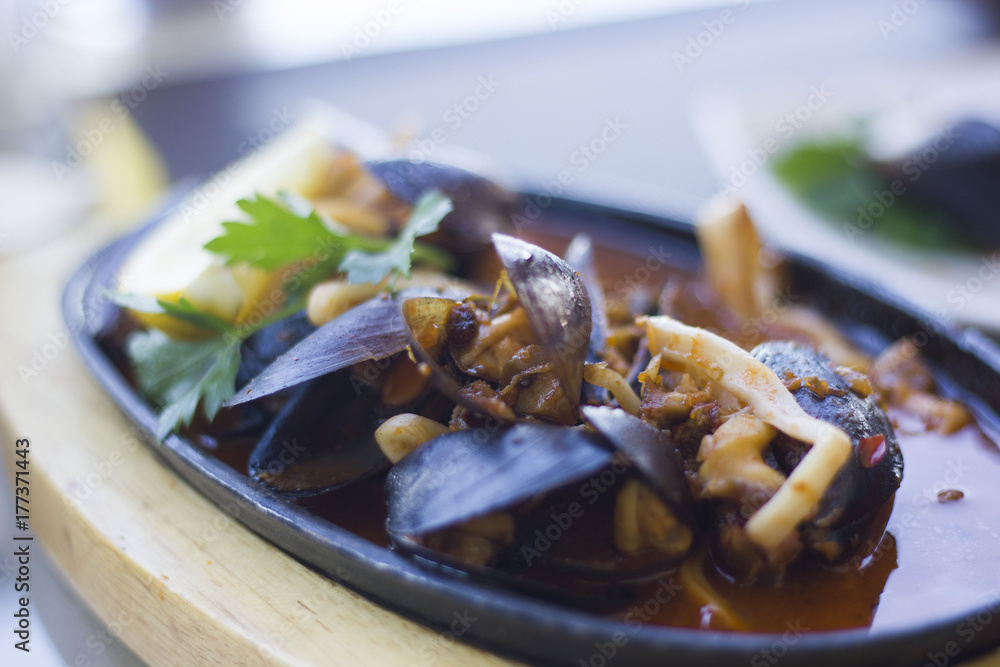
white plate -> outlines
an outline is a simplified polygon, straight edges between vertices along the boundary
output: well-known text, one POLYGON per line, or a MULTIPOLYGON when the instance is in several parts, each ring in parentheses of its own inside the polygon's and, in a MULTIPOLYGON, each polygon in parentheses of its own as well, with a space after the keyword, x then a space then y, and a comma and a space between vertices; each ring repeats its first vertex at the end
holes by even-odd
POLYGON ((778 154, 805 140, 845 129, 862 117, 871 119, 880 151, 901 150, 924 132, 933 132, 954 122, 974 118, 1000 124, 1000 51, 990 49, 951 62, 909 63, 904 70, 855 72, 793 87, 746 81, 720 89, 706 90, 696 97, 692 107, 694 125, 718 175, 720 189, 728 185, 745 201, 765 239, 775 246, 810 255, 882 285, 940 317, 996 332, 1000 331, 1000 249, 982 249, 979 253, 921 252, 894 245, 869 233, 857 234, 859 226, 848 229, 842 223, 823 220, 797 200, 771 173, 769 162, 778 154))

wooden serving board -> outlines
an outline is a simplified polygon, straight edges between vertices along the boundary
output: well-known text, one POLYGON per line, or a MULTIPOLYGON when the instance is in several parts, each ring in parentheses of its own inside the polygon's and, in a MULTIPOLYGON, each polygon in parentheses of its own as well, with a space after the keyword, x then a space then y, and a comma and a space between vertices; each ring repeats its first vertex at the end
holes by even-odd
MULTIPOLYGON (((96 614, 139 656, 152 665, 352 665, 465 667, 515 665, 389 612, 299 563, 244 527, 188 485, 152 453, 83 366, 71 344, 58 308, 63 284, 86 256, 111 239, 112 230, 94 223, 34 251, 0 261, 0 425, 0 436, 8 471, 15 459, 13 443, 17 437, 30 439, 30 524, 58 567, 96 614)), ((975 667, 1000 666, 1000 652, 967 663, 975 667)))
POLYGON ((398 616, 313 571, 251 532, 184 482, 143 444, 140 437, 85 369, 69 339, 59 306, 63 284, 82 261, 111 237, 111 230, 94 222, 39 249, 0 261, 0 424, 4 457, 10 471, 14 458, 14 439, 30 439, 30 522, 32 530, 75 589, 105 623, 121 625, 121 639, 140 657, 152 665, 385 665, 496 666, 513 664, 398 616))

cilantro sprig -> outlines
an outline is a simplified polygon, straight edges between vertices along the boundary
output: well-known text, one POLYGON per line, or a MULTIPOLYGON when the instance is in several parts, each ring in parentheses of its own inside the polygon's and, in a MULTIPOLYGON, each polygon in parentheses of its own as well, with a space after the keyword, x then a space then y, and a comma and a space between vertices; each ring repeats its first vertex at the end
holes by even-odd
POLYGON ((440 264, 448 257, 440 258, 440 251, 431 246, 421 246, 416 243, 416 238, 436 231, 439 223, 452 209, 452 202, 438 191, 431 191, 416 202, 410 220, 395 239, 379 250, 373 251, 359 247, 348 250, 340 263, 340 270, 346 272, 348 281, 354 283, 379 283, 390 274, 394 275, 393 283, 399 275, 411 278, 411 257, 416 257, 440 264))
POLYGON ((212 420, 224 404, 235 392, 235 379, 241 363, 241 337, 230 334, 226 334, 202 341, 176 341, 169 338, 160 330, 134 332, 126 342, 126 351, 134 366, 140 390, 149 398, 162 406, 156 429, 156 437, 161 441, 180 424, 190 425, 199 403, 207 419, 212 420))
POLYGON ((249 218, 249 222, 231 221, 223 223, 224 233, 206 244, 206 249, 225 258, 227 265, 244 263, 269 271, 312 260, 317 266, 310 273, 310 282, 322 280, 335 271, 346 271, 348 281, 355 283, 379 283, 390 274, 409 276, 411 261, 431 263, 443 269, 450 268, 450 256, 435 247, 415 242, 416 238, 436 231, 442 218, 452 210, 451 201, 439 191, 433 190, 426 193, 416 202, 409 220, 395 239, 384 239, 336 230, 327 225, 314 209, 303 214, 294 210, 292 201, 287 199, 285 203, 257 194, 254 199, 239 200, 238 206, 249 218))
POLYGON ((181 425, 191 424, 199 405, 209 421, 235 393, 235 379, 241 363, 241 344, 254 332, 302 308, 304 291, 338 271, 344 272, 349 282, 378 284, 391 275, 391 288, 399 275, 409 278, 413 261, 431 263, 443 269, 451 268, 450 254, 415 239, 436 231, 442 218, 452 210, 452 202, 439 191, 429 191, 417 201, 408 221, 395 239, 374 238, 334 229, 314 210, 302 211, 295 201, 286 197, 281 201, 262 196, 238 201, 239 208, 250 218, 248 222, 224 221, 223 234, 208 242, 204 248, 225 258, 226 265, 247 264, 269 272, 299 266, 295 290, 287 294, 287 305, 281 312, 257 324, 237 326, 202 310, 183 296, 175 303, 145 295, 107 292, 110 301, 135 311, 168 315, 217 334, 213 337, 197 341, 176 341, 157 329, 132 333, 126 343, 126 352, 134 367, 140 391, 161 407, 155 435, 160 441, 181 425))

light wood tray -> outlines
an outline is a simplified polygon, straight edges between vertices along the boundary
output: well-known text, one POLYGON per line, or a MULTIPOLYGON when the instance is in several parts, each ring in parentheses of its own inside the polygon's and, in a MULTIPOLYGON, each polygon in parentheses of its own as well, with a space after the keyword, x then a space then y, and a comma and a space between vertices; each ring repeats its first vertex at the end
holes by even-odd
POLYGON ((303 565, 253 533, 194 490, 156 458, 83 366, 69 340, 59 309, 62 287, 73 271, 97 247, 110 240, 110 231, 95 223, 38 250, 0 261, 0 310, 4 324, 0 330, 0 420, 6 466, 12 466, 14 438, 30 438, 30 525, 62 572, 105 624, 120 623, 122 640, 141 658, 153 665, 401 665, 480 666, 513 664, 416 624, 374 604, 303 565))
MULTIPOLYGON (((494 666, 515 664, 425 628, 380 607, 316 573, 251 532, 189 486, 154 456, 78 359, 58 310, 63 284, 82 261, 113 235, 96 222, 41 249, 0 261, 0 309, 4 323, 0 331, 0 426, 8 469, 14 460, 14 438, 30 438, 31 527, 59 568, 104 623, 121 625, 121 639, 141 658, 153 665, 265 665, 494 666)), ((965 664, 975 667, 1000 666, 1000 651, 965 664)))

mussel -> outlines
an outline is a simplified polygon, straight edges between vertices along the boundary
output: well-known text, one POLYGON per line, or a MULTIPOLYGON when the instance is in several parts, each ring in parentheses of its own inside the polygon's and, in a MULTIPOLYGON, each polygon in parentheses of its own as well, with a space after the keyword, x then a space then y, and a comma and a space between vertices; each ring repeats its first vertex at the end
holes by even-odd
POLYGON ((459 168, 427 162, 418 162, 402 159, 368 162, 367 170, 384 183, 393 196, 412 205, 424 192, 435 189, 447 195, 455 208, 441 222, 439 231, 427 239, 460 255, 489 247, 491 233, 508 230, 516 199, 513 193, 480 176, 459 168))
POLYGON ((639 581, 673 568, 690 549, 692 508, 688 489, 671 448, 660 432, 618 409, 588 408, 600 430, 525 422, 510 426, 472 428, 451 432, 429 441, 401 460, 388 474, 386 488, 388 507, 387 531, 396 550, 467 572, 475 576, 496 579, 500 572, 561 582, 559 586, 608 585, 639 581), (680 547, 669 552, 645 547, 628 554, 616 549, 612 530, 622 490, 636 478, 647 484, 682 522, 687 535, 680 547), (632 456, 621 456, 626 448, 632 456))
POLYGON ((241 351, 241 364, 236 381, 240 387, 259 375, 280 356, 286 353, 304 339, 316 331, 316 326, 311 323, 304 313, 297 313, 265 327, 249 336, 243 344, 241 351))
POLYGON ((612 455, 595 434, 582 429, 532 423, 522 423, 510 427, 466 429, 445 434, 420 447, 397 464, 387 476, 386 491, 389 511, 387 529, 394 542, 403 549, 419 544, 420 539, 434 532, 495 511, 507 509, 530 500, 537 495, 598 472, 611 463, 612 455))
POLYGON ((636 473, 684 522, 693 523, 693 500, 684 472, 684 465, 671 439, 669 432, 658 429, 646 422, 621 410, 608 407, 585 406, 582 410, 585 418, 606 440, 614 449, 624 455, 630 463, 635 466, 636 473))
POLYGON ((597 268, 594 243, 589 234, 579 233, 574 236, 566 250, 564 258, 568 266, 578 273, 588 295, 591 308, 591 325, 587 361, 592 362, 600 361, 600 354, 605 350, 608 325, 604 291, 597 268))
POLYGON ((597 435, 582 429, 534 423, 522 423, 507 427, 481 427, 451 432, 428 442, 400 461, 389 473, 386 484, 387 533, 394 548, 430 567, 441 568, 535 596, 587 608, 611 608, 626 602, 633 593, 613 580, 580 578, 576 572, 547 566, 547 557, 574 520, 567 512, 568 523, 546 525, 558 510, 547 499, 609 469, 614 457, 597 435), (547 542, 539 544, 532 533, 537 532, 547 542), (556 528, 560 535, 544 532, 556 528))
MULTIPOLYGON (((587 291, 591 307, 591 329, 586 360, 589 364, 601 362, 607 343, 608 322, 604 292, 597 269, 594 244, 592 239, 588 234, 580 233, 574 236, 564 254, 564 259, 569 266, 578 273, 587 291)), ((592 404, 607 404, 610 400, 610 394, 607 389, 586 382, 583 387, 583 401, 592 404)))
POLYGON ((226 405, 234 406, 258 399, 361 362, 382 360, 403 351, 410 342, 399 306, 408 298, 445 295, 460 298, 465 296, 464 292, 450 289, 443 292, 429 288, 410 288, 391 295, 379 295, 351 309, 312 332, 295 345, 271 360, 267 367, 252 377, 226 405))
MULTIPOLYGON (((785 381, 796 401, 808 414, 839 427, 852 439, 854 455, 849 457, 820 502, 817 513, 801 530, 804 546, 830 562, 838 562, 853 555, 870 540, 866 539, 874 530, 880 536, 887 514, 886 510, 902 480, 903 461, 898 442, 888 417, 868 387, 850 381, 834 370, 832 362, 808 346, 786 341, 770 341, 757 346, 752 354, 785 381), (873 525, 881 521, 882 527, 873 525)), ((780 433, 771 444, 778 464, 787 474, 805 453, 804 444, 780 433)))
MULTIPOLYGON (((236 378, 236 385, 240 387, 260 374, 279 357, 287 352, 316 329, 303 314, 296 314, 269 325, 249 336, 241 345, 241 362, 236 378)), ((260 432, 274 416, 283 403, 282 393, 278 392, 270 401, 260 401, 239 406, 226 412, 232 413, 218 420, 221 427, 213 424, 205 433, 215 439, 220 439, 245 436, 260 432)))
MULTIPOLYGON (((250 456, 249 475, 290 498, 322 493, 365 479, 388 465, 372 434, 382 420, 405 411, 427 410, 436 418, 447 418, 448 404, 419 383, 407 382, 417 388, 417 395, 399 395, 387 398, 385 383, 393 377, 392 369, 407 370, 408 360, 401 354, 409 342, 399 305, 408 298, 442 292, 427 288, 412 288, 393 295, 376 296, 316 330, 301 315, 283 321, 281 330, 263 330, 247 341, 249 369, 271 360, 229 403, 244 410, 260 412, 261 397, 280 397, 292 392, 270 422, 250 456), (294 345, 295 338, 314 329, 294 345)), ((445 291, 452 296, 464 296, 464 291, 445 291)))
POLYGON ((553 254, 527 242, 501 234, 493 234, 494 246, 522 304, 538 342, 547 354, 561 383, 574 412, 578 409, 583 378, 583 363, 587 355, 592 328, 592 310, 587 288, 578 274, 565 262, 553 254))
POLYGON ((320 494, 360 481, 383 470, 389 463, 375 436, 376 429, 387 420, 402 413, 421 415, 431 420, 447 420, 452 404, 429 386, 405 354, 398 354, 378 362, 370 361, 314 379, 291 390, 292 396, 281 409, 261 437, 250 458, 249 471, 252 477, 287 497, 302 497, 320 494))
POLYGON ((371 416, 378 401, 378 394, 367 389, 355 393, 344 371, 296 387, 292 396, 262 435, 249 460, 249 472, 251 477, 287 497, 295 498, 315 495, 359 481, 385 468, 387 462, 371 433, 377 424, 371 416), (370 415, 358 420, 357 415, 370 415))
POLYGON ((515 293, 510 300, 499 306, 481 297, 459 301, 437 298, 410 299, 402 304, 403 319, 409 332, 411 353, 423 364, 437 388, 468 411, 506 424, 516 420, 518 414, 568 425, 577 424, 584 362, 591 328, 590 300, 579 276, 563 260, 535 245, 497 233, 492 240, 515 293))

